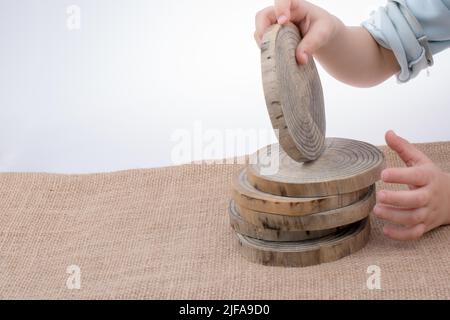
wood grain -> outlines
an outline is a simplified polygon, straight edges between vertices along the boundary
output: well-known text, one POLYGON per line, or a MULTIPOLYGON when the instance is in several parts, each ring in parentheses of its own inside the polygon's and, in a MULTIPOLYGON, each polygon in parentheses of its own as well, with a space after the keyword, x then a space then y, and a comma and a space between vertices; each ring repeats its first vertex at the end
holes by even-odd
POLYGON ((319 212, 314 214, 303 216, 291 216, 274 214, 256 211, 238 206, 233 200, 230 206, 235 207, 241 218, 245 221, 256 227, 274 230, 293 231, 313 231, 336 228, 342 226, 348 225, 361 220, 368 216, 372 211, 376 202, 375 189, 375 185, 373 185, 363 199, 347 206, 327 211, 319 212))
POLYGON ((333 228, 324 230, 307 231, 291 230, 283 230, 281 227, 273 228, 267 225, 261 225, 257 226, 246 221, 242 218, 239 212, 236 208, 234 201, 231 201, 229 207, 230 224, 234 231, 240 234, 253 238, 270 241, 298 241, 319 238, 330 234, 336 232, 337 228, 333 228))
POLYGON ((248 166, 248 180, 252 186, 261 191, 276 195, 294 197, 323 197, 349 193, 366 188, 380 179, 381 172, 385 167, 384 154, 377 148, 370 144, 355 140, 340 138, 327 138, 325 151, 316 161, 301 163, 294 161, 280 148, 276 145, 268 146, 258 151, 257 156, 252 157, 258 161, 248 166), (270 161, 275 161, 278 166, 278 172, 270 175, 262 174, 270 161), (273 155, 271 149, 276 150, 273 155))
POLYGON ((326 197, 286 197, 268 194, 257 189, 251 185, 247 179, 247 168, 245 168, 233 176, 232 182, 233 196, 234 201, 241 207, 247 208, 256 211, 282 215, 287 215, 302 216, 343 207, 347 206, 363 198, 368 193, 368 187, 351 193, 344 194, 326 197))
POLYGON ((324 150, 324 144, 326 125, 325 118, 324 99, 320 79, 312 58, 306 66, 299 66, 296 61, 295 52, 300 40, 299 28, 292 24, 281 26, 276 24, 269 28, 263 37, 261 48, 261 55, 262 75, 266 104, 273 128, 277 131, 280 144, 287 154, 296 161, 308 161, 317 159, 324 150))
POLYGON ((325 263, 334 261, 356 252, 365 246, 368 241, 370 234, 370 222, 368 217, 363 220, 339 230, 337 233, 316 239, 292 242, 279 242, 259 240, 236 233, 241 253, 251 262, 272 266, 297 267, 303 267, 325 263))

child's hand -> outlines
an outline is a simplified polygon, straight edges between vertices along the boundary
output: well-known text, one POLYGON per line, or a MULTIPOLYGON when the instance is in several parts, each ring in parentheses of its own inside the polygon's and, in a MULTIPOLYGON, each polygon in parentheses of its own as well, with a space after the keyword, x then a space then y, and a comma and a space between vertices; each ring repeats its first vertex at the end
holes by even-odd
POLYGON ((382 190, 377 193, 377 204, 374 209, 374 214, 382 219, 400 226, 386 225, 383 230, 388 237, 397 240, 412 240, 420 238, 423 234, 441 225, 450 224, 450 175, 439 168, 424 154, 404 139, 389 131, 386 135, 386 141, 389 147, 398 153, 408 168, 393 168, 385 169, 382 173, 382 180, 387 183, 408 184, 409 190, 403 191, 394 191, 382 190))
POLYGON ((277 23, 284 24, 289 21, 297 25, 303 37, 296 51, 296 56, 298 64, 306 64, 312 55, 330 75, 343 82, 358 87, 370 87, 382 82, 400 71, 400 67, 393 52, 379 45, 367 30, 361 26, 355 27, 347 27, 337 18, 326 11, 304 0, 275 0, 275 5, 264 9, 257 13, 255 22, 256 26, 255 39, 260 46, 265 30, 270 26, 277 23))
POLYGON ((296 54, 297 60, 299 64, 306 64, 308 61, 308 55, 313 55, 321 48, 327 44, 334 35, 337 29, 337 19, 326 11, 314 5, 302 0, 275 0, 275 5, 264 9, 258 12, 256 16, 256 23, 255 39, 260 46, 263 35, 268 27, 277 23, 284 24, 290 21, 298 26, 303 38, 297 49, 296 54))

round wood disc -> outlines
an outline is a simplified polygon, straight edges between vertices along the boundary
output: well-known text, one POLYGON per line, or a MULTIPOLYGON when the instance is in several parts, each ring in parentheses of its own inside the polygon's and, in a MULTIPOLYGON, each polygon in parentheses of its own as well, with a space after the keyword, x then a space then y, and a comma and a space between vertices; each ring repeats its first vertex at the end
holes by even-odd
POLYGON ((229 211, 230 223, 234 231, 240 234, 253 238, 270 241, 298 241, 319 238, 330 234, 336 232, 337 228, 333 228, 324 230, 307 231, 289 230, 283 230, 280 228, 272 228, 268 226, 256 226, 246 221, 240 216, 239 212, 236 208, 234 201, 230 201, 229 211))
POLYGON ((236 233, 242 254, 250 261, 264 265, 292 267, 303 267, 325 263, 334 261, 356 252, 365 246, 368 241, 370 234, 370 226, 369 217, 363 220, 341 229, 336 233, 318 239, 290 242, 282 242, 266 241, 252 238, 236 233))
POLYGON ((301 66, 297 64, 295 55, 296 49, 301 39, 298 28, 292 24, 282 25, 275 24, 267 31, 263 37, 261 48, 261 55, 262 75, 266 104, 273 128, 277 131, 280 144, 287 154, 296 161, 307 161, 317 159, 324 150, 324 143, 326 126, 323 91, 320 80, 314 61, 310 59, 307 65, 301 66))
POLYGON ((241 207, 247 208, 256 211, 282 215, 288 215, 301 216, 334 209, 344 207, 362 199, 368 193, 368 188, 345 194, 326 197, 286 197, 268 194, 257 189, 250 184, 247 178, 247 170, 245 168, 234 176, 232 181, 233 197, 234 201, 241 207))
POLYGON ((280 148, 276 145, 268 146, 258 151, 256 156, 252 156, 256 161, 248 167, 248 180, 255 188, 266 193, 277 195, 295 197, 323 197, 354 192, 368 187, 380 179, 381 172, 385 167, 384 154, 376 147, 367 143, 355 140, 340 138, 327 138, 325 151, 318 160, 306 163, 301 163, 294 161, 280 148), (264 172, 269 164, 274 161, 278 165, 277 172, 270 175, 264 172), (271 150, 276 150, 272 154, 271 150))
MULTIPOLYGON (((303 216, 289 216, 260 212, 238 206, 233 200, 230 207, 235 207, 241 218, 241 219, 258 228, 287 231, 315 231, 335 228, 347 225, 366 218, 371 213, 376 202, 375 190, 375 185, 373 185, 363 199, 347 206, 327 211, 319 212, 314 214, 303 216)), ((249 235, 244 232, 240 232, 240 234, 249 235)))

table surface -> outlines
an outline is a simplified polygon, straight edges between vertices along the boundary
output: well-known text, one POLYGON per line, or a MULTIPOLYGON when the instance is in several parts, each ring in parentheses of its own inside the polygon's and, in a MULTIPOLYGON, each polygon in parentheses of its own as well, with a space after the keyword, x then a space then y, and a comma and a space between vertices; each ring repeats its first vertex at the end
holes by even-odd
MULTIPOLYGON (((306 268, 266 267, 248 262, 239 255, 233 233, 229 225, 227 207, 231 195, 230 184, 232 176, 242 165, 212 164, 192 164, 184 166, 83 175, 66 175, 39 173, 0 173, 0 299, 35 298, 173 299, 325 299, 450 298, 450 227, 442 227, 429 233, 418 242, 395 242, 383 236, 381 222, 372 218, 372 233, 368 245, 361 251, 335 262, 306 268), (368 267, 377 265, 381 272, 381 290, 369 290, 366 285, 368 267), (67 271, 74 265, 80 268, 81 290, 68 290, 66 283, 70 275, 67 271)), ((417 145, 446 171, 450 171, 450 142, 417 145)), ((399 158, 383 147, 389 166, 400 166, 399 158)))

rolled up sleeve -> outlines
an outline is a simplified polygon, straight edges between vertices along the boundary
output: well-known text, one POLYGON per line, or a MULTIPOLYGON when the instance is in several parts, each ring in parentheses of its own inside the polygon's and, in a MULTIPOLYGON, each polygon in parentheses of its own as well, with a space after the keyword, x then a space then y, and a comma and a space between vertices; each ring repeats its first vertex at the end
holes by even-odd
POLYGON ((362 26, 366 28, 380 45, 388 49, 392 50, 402 70, 397 75, 397 79, 401 82, 406 82, 415 77, 424 69, 433 64, 433 54, 450 47, 450 13, 449 9, 443 1, 448 0, 390 0, 387 5, 373 12, 370 18, 362 23, 362 26))

